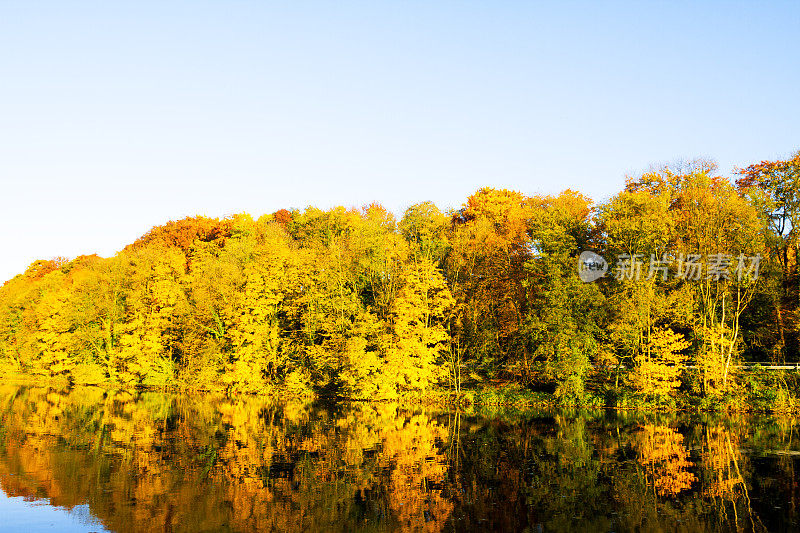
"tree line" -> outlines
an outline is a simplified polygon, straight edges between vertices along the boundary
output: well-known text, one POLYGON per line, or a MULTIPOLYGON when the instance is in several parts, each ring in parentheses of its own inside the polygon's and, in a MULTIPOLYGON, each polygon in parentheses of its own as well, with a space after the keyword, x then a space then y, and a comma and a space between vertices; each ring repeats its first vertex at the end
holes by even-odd
MULTIPOLYGON (((681 395, 703 400, 742 396, 753 380, 737 369, 737 361, 797 361, 800 348, 797 218, 800 214, 800 152, 787 160, 761 162, 736 171, 735 180, 720 175, 712 162, 700 161, 658 168, 628 179, 624 190, 599 205, 571 189, 552 197, 484 187, 469 197, 460 209, 443 212, 429 201, 410 206, 399 220, 383 207, 283 210, 255 219, 246 213, 224 218, 192 217, 158 226, 112 257, 86 256, 40 260, 0 287, 0 368, 4 372, 96 383, 256 392, 284 390, 294 394, 327 394, 358 398, 386 398, 438 390, 461 392, 463 386, 500 380, 551 392, 562 401, 579 402, 612 392, 616 400, 668 402, 681 395), (580 253, 591 249, 611 264, 605 276, 587 284, 578 275, 580 253), (691 257, 703 259, 705 268, 686 276, 691 257)), ((769 395, 776 402, 792 402, 792 389, 783 378, 771 378, 769 395)))

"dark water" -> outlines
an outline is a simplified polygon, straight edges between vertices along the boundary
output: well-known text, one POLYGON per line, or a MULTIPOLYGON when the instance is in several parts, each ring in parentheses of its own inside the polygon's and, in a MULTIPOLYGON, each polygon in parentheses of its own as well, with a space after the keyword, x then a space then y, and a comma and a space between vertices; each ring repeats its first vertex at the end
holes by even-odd
POLYGON ((82 387, 68 391, 0 386, 0 530, 19 531, 480 531, 790 531, 800 526, 797 507, 799 451, 797 419, 760 416, 680 416, 607 411, 455 412, 387 404, 276 403, 252 397, 230 399, 223 396, 117 392, 82 387))

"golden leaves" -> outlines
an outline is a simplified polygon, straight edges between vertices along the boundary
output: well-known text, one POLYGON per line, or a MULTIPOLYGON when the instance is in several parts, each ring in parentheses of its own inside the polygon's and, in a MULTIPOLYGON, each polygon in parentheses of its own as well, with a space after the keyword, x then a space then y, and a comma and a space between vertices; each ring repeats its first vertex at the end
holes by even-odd
POLYGON ((673 496, 690 488, 697 479, 695 475, 688 470, 694 465, 689 459, 689 453, 684 444, 684 437, 674 429, 664 426, 646 424, 639 434, 637 448, 637 458, 644 467, 648 479, 658 494, 664 496, 668 495, 673 496))

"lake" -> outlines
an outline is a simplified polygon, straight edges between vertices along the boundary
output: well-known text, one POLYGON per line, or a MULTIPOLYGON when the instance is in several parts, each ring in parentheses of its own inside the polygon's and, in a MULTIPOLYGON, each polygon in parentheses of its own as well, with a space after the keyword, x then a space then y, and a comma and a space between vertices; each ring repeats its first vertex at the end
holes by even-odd
POLYGON ((798 529, 800 450, 798 419, 785 417, 612 411, 483 409, 452 410, 388 403, 343 403, 267 400, 256 397, 101 390, 92 387, 57 390, 33 387, 0 386, 0 531, 520 531, 788 531, 798 529))

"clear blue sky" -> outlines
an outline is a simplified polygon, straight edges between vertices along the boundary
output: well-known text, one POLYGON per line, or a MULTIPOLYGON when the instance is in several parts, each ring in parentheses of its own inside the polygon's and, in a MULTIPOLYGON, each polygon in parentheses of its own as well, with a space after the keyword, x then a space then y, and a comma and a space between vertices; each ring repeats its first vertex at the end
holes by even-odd
POLYGON ((442 208, 457 207, 480 186, 508 187, 527 193, 555 193, 570 187, 601 201, 621 189, 625 176, 657 163, 698 156, 716 158, 725 174, 734 166, 787 155, 800 147, 800 2, 414 2, 113 2, 27 1, 0 2, 0 173, 3 238, 0 279, 8 279, 37 258, 86 253, 113 254, 154 225, 193 214, 217 216, 246 211, 256 216, 285 207, 360 205, 376 200, 399 214, 411 203, 430 199, 442 208))

